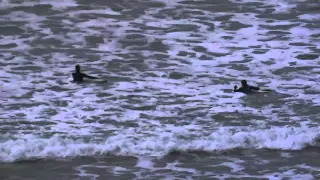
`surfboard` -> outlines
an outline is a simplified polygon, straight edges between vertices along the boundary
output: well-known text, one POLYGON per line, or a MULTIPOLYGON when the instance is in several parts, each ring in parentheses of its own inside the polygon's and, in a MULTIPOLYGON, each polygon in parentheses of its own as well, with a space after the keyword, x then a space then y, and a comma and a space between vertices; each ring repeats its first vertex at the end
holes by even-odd
POLYGON ((72 84, 70 83, 75 84, 75 83, 78 84, 76 83, 80 84, 95 83, 103 84, 104 83, 108 83, 108 81, 106 80, 99 80, 87 81, 89 80, 85 81, 85 80, 82 82, 76 82, 72 80, 70 80, 69 83, 66 84, 72 84))
POLYGON ((252 92, 264 93, 268 93, 273 91, 269 89, 259 89, 261 90, 254 91, 252 92))
POLYGON ((108 81, 104 79, 96 79, 98 80, 94 80, 94 82, 99 83, 108 83, 108 81))

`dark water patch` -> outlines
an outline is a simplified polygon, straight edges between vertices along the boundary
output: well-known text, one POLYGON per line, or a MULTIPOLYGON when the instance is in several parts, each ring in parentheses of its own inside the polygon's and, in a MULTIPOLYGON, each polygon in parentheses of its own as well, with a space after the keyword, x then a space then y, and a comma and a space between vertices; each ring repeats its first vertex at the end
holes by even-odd
POLYGON ((208 22, 204 20, 202 21, 193 21, 207 26, 206 30, 209 31, 213 32, 215 30, 215 26, 213 22, 210 21, 208 22))
POLYGON ((17 127, 24 125, 33 125, 34 127, 37 126, 41 127, 43 126, 50 125, 54 125, 57 123, 50 121, 34 121, 18 120, 14 120, 12 121, 8 121, 1 124, 6 125, 8 125, 12 126, 17 127))
POLYGON ((279 75, 286 74, 291 72, 304 71, 310 71, 314 69, 314 67, 305 66, 303 67, 285 67, 275 70, 274 70, 271 72, 275 75, 279 75))
MULTIPOLYGON (((149 98, 148 96, 134 95, 120 95, 119 98, 121 99, 125 99, 129 101, 133 104, 134 104, 134 105, 143 103, 145 100, 142 98, 149 98)), ((142 89, 135 89, 135 92, 144 92, 144 88, 142 89)), ((127 90, 129 91, 125 91, 128 92, 132 92, 131 90, 127 90)))
POLYGON ((304 27, 308 29, 319 29, 320 27, 320 23, 308 22, 306 23, 300 27, 304 27))
POLYGON ((136 105, 135 106, 127 105, 122 105, 121 107, 125 109, 135 110, 142 111, 148 111, 155 110, 157 106, 153 105, 138 105, 140 106, 136 105))
MULTIPOLYGON (((70 90, 70 89, 67 88, 62 86, 58 86, 54 85, 54 86, 47 87, 47 89, 57 92, 66 92, 70 90)), ((47 81, 43 82, 43 83, 47 83, 45 82, 47 81)))
POLYGON ((196 46, 192 48, 193 51, 198 52, 203 52, 201 53, 206 52, 207 52, 207 48, 200 46, 196 46))
POLYGON ((318 34, 312 34, 311 37, 316 38, 320 38, 320 33, 318 34))
POLYGON ((292 42, 294 43, 289 43, 289 45, 294 46, 313 46, 315 45, 305 43, 303 42, 292 42))
POLYGON ((209 122, 202 121, 200 117, 207 117, 205 116, 209 113, 207 112, 210 111, 211 107, 205 106, 199 106, 199 108, 188 108, 184 110, 178 111, 177 113, 180 117, 181 115, 179 122, 178 120, 177 125, 190 125, 190 121, 196 121, 198 125, 199 124, 204 125, 201 123, 207 123, 209 122))
POLYGON ((233 17, 236 15, 232 14, 227 14, 229 15, 224 15, 217 17, 214 18, 215 21, 219 21, 224 22, 228 21, 233 17))
POLYGON ((107 163, 106 165, 115 167, 120 166, 125 168, 130 169, 133 167, 135 167, 138 160, 138 158, 137 157, 129 156, 117 156, 119 157, 111 156, 104 156, 106 157, 102 157, 98 160, 100 160, 100 163, 107 163))
POLYGON ((134 69, 138 71, 143 72, 149 69, 148 65, 143 62, 145 61, 138 60, 134 61, 132 60, 130 61, 132 62, 127 64, 127 68, 131 69, 131 72, 133 68, 134 69))
POLYGON ((93 36, 87 36, 85 37, 87 44, 92 45, 97 45, 103 43, 104 43, 104 41, 103 37, 93 36))
POLYGON ((242 4, 238 4, 238 12, 244 13, 248 13, 249 12, 255 14, 271 14, 275 11, 274 7, 269 5, 265 5, 264 3, 256 2, 247 2, 249 3, 242 4))
POLYGON ((308 103, 305 101, 299 101, 301 102, 291 105, 291 106, 294 111, 301 116, 307 116, 311 114, 319 114, 320 116, 320 112, 317 110, 320 109, 320 108, 319 104, 318 106, 313 104, 308 103))
POLYGON ((305 3, 305 1, 295 1, 296 2, 296 6, 297 10, 299 10, 303 12, 319 12, 320 5, 318 0, 308 0, 310 1, 306 1, 308 3, 305 3))
POLYGON ((166 52, 170 49, 169 48, 167 45, 163 44, 161 40, 156 40, 154 41, 150 43, 149 42, 148 48, 149 50, 161 52, 165 53, 166 52))
POLYGON ((214 58, 207 55, 204 55, 204 54, 200 56, 199 59, 200 60, 211 60, 214 58))
MULTIPOLYGON (((206 1, 182 1, 187 5, 191 5, 197 9, 202 9, 200 10, 212 12, 214 8, 214 12, 236 12, 240 10, 239 6, 236 6, 231 3, 232 2, 220 0, 214 1, 208 1, 204 0, 206 1)), ((189 14, 192 15, 189 17, 193 17, 193 14, 189 14)), ((184 7, 186 6, 181 6, 184 7)))
POLYGON ((118 15, 119 14, 108 14, 92 12, 90 13, 77 14, 77 20, 84 21, 86 21, 92 19, 102 18, 111 19, 115 19, 120 20, 118 19, 123 19, 125 18, 124 11, 123 13, 118 15))
POLYGON ((201 5, 199 6, 206 5, 204 6, 215 5, 213 4, 218 5, 231 5, 231 3, 223 0, 217 0, 213 2, 214 1, 209 1, 203 0, 193 1, 186 0, 179 2, 180 4, 185 5, 201 5))
POLYGON ((162 2, 158 2, 154 1, 155 2, 149 1, 151 2, 148 2, 147 6, 150 8, 163 8, 167 5, 166 4, 162 2))
MULTIPOLYGON (((249 93, 245 96, 243 98, 244 102, 243 106, 244 105, 248 107, 251 107, 259 109, 262 108, 268 108, 279 107, 284 106, 282 105, 286 103, 285 98, 289 96, 290 95, 281 94, 274 91, 270 91, 272 92, 261 93, 257 92, 249 93)), ((287 116, 287 114, 284 115, 287 116)))
POLYGON ((301 55, 297 55, 295 58, 302 60, 314 60, 318 58, 319 58, 319 54, 299 54, 301 55))
MULTIPOLYGON (((119 119, 114 120, 108 119, 98 119, 96 120, 86 120, 86 122, 90 122, 94 123, 105 124, 112 125, 116 127, 139 127, 139 124, 135 122, 131 121, 126 121, 120 122, 122 121, 116 121, 119 119)), ((105 131, 105 129, 103 135, 108 135, 114 131, 115 130, 111 130, 105 131)), ((120 113, 119 116, 116 116, 120 118, 121 118, 120 113)), ((116 115, 118 114, 114 114, 116 115)))
MULTIPOLYGON (((5 105, 6 109, 4 110, 15 110, 28 108, 33 107, 37 107, 41 105, 48 106, 50 105, 48 103, 32 102, 27 103, 23 102, 20 102, 16 104, 5 105)), ((28 99, 32 98, 33 92, 29 92, 19 97, 17 96, 14 97, 15 100, 24 99, 28 99)))
POLYGON ((28 6, 19 6, 13 7, 12 6, 11 11, 20 11, 34 14, 42 16, 48 15, 52 15, 56 13, 57 12, 52 9, 52 5, 46 4, 38 4, 40 5, 28 6))
POLYGON ((156 14, 153 14, 153 17, 156 18, 161 19, 165 19, 169 17, 174 19, 174 17, 179 16, 176 14, 179 14, 175 11, 179 8, 178 7, 174 7, 172 8, 166 8, 159 10, 160 11, 156 14))
POLYGON ((142 39, 147 38, 147 37, 141 34, 129 34, 125 36, 124 39, 130 39, 128 40, 133 39, 131 40, 136 39, 142 39))
POLYGON ((44 37, 34 38, 31 42, 28 43, 32 46, 35 47, 39 47, 43 48, 47 47, 51 48, 49 47, 62 47, 64 43, 62 40, 54 38, 48 37, 50 38, 44 37))
POLYGON ((17 113, 15 114, 11 114, 10 117, 21 118, 28 116, 24 113, 17 113))
POLYGON ((169 78, 176 79, 181 79, 192 76, 189 74, 184 73, 180 72, 173 72, 169 74, 169 78))
POLYGON ((74 169, 77 165, 82 164, 90 164, 96 161, 92 158, 80 158, 72 160, 60 159, 59 158, 52 160, 41 158, 32 158, 28 159, 24 159, 18 160, 13 163, 0 164, 0 167, 3 171, 0 176, 5 179, 9 179, 13 180, 18 179, 32 180, 37 179, 43 179, 44 176, 46 180, 64 179, 75 179, 79 178, 74 169), (29 173, 31 172, 37 172, 35 173, 29 173))
POLYGON ((157 66, 156 67, 160 69, 171 68, 171 67, 175 67, 177 65, 175 63, 163 62, 157 62, 156 64, 157 66))
MULTIPOLYGON (((97 92, 96 96, 99 97, 109 97, 113 95, 113 94, 105 92, 97 92)), ((101 99, 101 101, 102 101, 102 100, 101 99)))
POLYGON ((259 25, 259 27, 270 30, 274 31, 287 30, 288 30, 294 27, 299 26, 300 26, 300 23, 293 23, 295 24, 281 25, 273 25, 275 26, 267 25, 259 25))
POLYGON ((200 18, 206 16, 206 14, 202 11, 195 9, 187 9, 183 12, 190 14, 192 14, 196 17, 200 19, 202 19, 200 18))
POLYGON ((270 30, 272 31, 268 31, 267 35, 283 35, 292 34, 289 32, 275 30, 270 30))
MULTIPOLYGON (((260 158, 261 159, 268 160, 268 166, 267 170, 262 173, 271 173, 288 170, 295 166, 296 166, 296 169, 302 169, 297 167, 297 166, 304 165, 313 167, 317 167, 319 163, 317 163, 316 158, 316 157, 320 157, 320 153, 315 151, 319 150, 318 149, 314 147, 307 147, 302 150, 294 151, 267 150, 261 150, 255 151, 256 156, 260 158), (283 157, 281 157, 282 152, 283 153, 289 153, 290 157, 286 157, 286 161, 283 161, 283 157), (314 157, 311 160, 310 157, 314 157), (281 167, 280 169, 278 168, 281 167)), ((308 169, 305 170, 311 170, 306 174, 311 174, 315 175, 316 171, 308 169)))
POLYGON ((240 71, 245 71, 249 69, 247 66, 247 65, 241 63, 241 61, 239 61, 229 64, 221 64, 216 67, 231 68, 233 68, 240 71))
POLYGON ((166 33, 175 32, 183 32, 187 31, 196 32, 198 31, 199 26, 191 24, 183 24, 185 25, 180 24, 176 24, 174 25, 173 26, 173 27, 167 30, 166 33))
POLYGON ((153 60, 150 62, 168 61, 166 60, 170 59, 170 57, 167 53, 163 53, 155 52, 155 53, 148 56, 148 60, 149 59, 153 60))
POLYGON ((215 122, 219 122, 219 124, 222 124, 228 126, 245 126, 254 125, 257 123, 254 121, 261 121, 266 120, 266 118, 262 116, 250 114, 245 112, 235 112, 223 113, 223 112, 211 116, 212 120, 215 122))
POLYGON ((251 52, 254 54, 264 54, 268 52, 270 50, 268 49, 256 49, 251 52))
POLYGON ((289 62, 289 65, 292 66, 296 66, 297 64, 297 62, 289 62))
POLYGON ((38 48, 36 47, 29 50, 29 52, 30 54, 36 56, 40 56, 52 53, 53 50, 54 52, 54 49, 50 48, 38 48))
POLYGON ((123 48, 127 48, 134 47, 137 49, 141 49, 143 47, 145 48, 148 44, 148 39, 145 37, 139 34, 134 34, 136 35, 129 35, 125 37, 120 40, 119 41, 119 42, 123 48))
POLYGON ((291 20, 294 21, 298 18, 297 17, 299 14, 291 12, 292 13, 281 13, 277 14, 275 13, 271 14, 265 13, 267 14, 259 14, 255 16, 258 18, 264 19, 268 19, 272 18, 273 20, 274 22, 274 20, 287 21, 291 20))
POLYGON ((249 25, 234 21, 229 21, 226 23, 222 24, 223 29, 232 31, 236 31, 241 29, 244 28, 252 27, 252 25, 249 25))
POLYGON ((218 53, 212 52, 208 52, 207 54, 214 57, 221 57, 229 55, 229 53, 218 53))
POLYGON ((244 64, 237 64, 239 63, 235 64, 233 63, 230 65, 225 66, 228 67, 232 67, 230 68, 235 69, 239 71, 246 71, 250 70, 248 66, 244 64))
POLYGON ((66 100, 61 100, 57 99, 59 100, 50 100, 50 104, 51 102, 53 106, 58 107, 67 107, 68 106, 70 101, 66 100))
POLYGON ((25 31, 22 27, 14 26, 10 26, 6 25, 8 26, 0 26, 0 34, 5 36, 9 36, 22 34, 26 32, 25 31))
MULTIPOLYGON (((145 56, 140 52, 129 52, 131 53, 115 54, 122 58, 115 62, 116 63, 120 64, 129 63, 133 60, 131 59, 140 59, 141 61, 145 59, 143 57, 145 56)), ((113 61, 109 62, 110 63, 113 61)))
MULTIPOLYGON (((116 71, 114 72, 122 71, 122 67, 125 65, 122 65, 126 62, 121 62, 124 60, 120 59, 115 59, 112 61, 108 62, 108 71, 112 71, 110 72, 116 71)), ((126 60, 128 56, 124 55, 124 57, 126 60)))
POLYGON ((235 37, 231 36, 222 36, 220 37, 226 40, 231 40, 235 37))
POLYGON ((53 19, 51 19, 43 20, 39 26, 41 28, 49 28, 53 34, 60 35, 58 34, 62 35, 66 35, 66 33, 70 32, 70 28, 66 27, 65 26, 60 20, 59 18, 59 20, 55 18, 53 19))
POLYGON ((192 40, 190 39, 186 40, 182 39, 178 39, 175 41, 180 42, 187 45, 185 46, 187 47, 191 47, 190 43, 191 44, 204 43, 202 42, 206 39, 204 38, 200 35, 192 34, 190 34, 189 37, 195 37, 199 39, 200 40, 192 40))
MULTIPOLYGON (((320 54, 320 48, 318 48, 315 46, 313 47, 309 47, 309 49, 310 49, 312 54, 320 54)), ((319 62, 318 65, 320 62, 320 60, 319 62)))
POLYGON ((312 89, 308 89, 312 87, 307 87, 307 89, 305 89, 305 93, 308 94, 312 94, 312 95, 316 94, 320 94, 320 90, 312 89))
POLYGON ((9 49, 18 47, 19 46, 15 43, 10 43, 6 44, 2 44, 0 45, 0 49, 9 49))
POLYGON ((148 115, 146 116, 149 120, 150 119, 161 121, 161 124, 165 125, 166 124, 177 125, 178 122, 179 124, 178 120, 182 118, 181 117, 172 115, 172 116, 169 117, 169 116, 166 117, 154 115, 148 115))
POLYGON ((11 70, 20 71, 29 71, 38 72, 42 70, 42 67, 37 66, 33 66, 25 65, 26 66, 12 67, 11 70))
POLYGON ((181 56, 185 57, 184 56, 192 57, 196 57, 196 53, 185 51, 178 51, 180 52, 176 55, 181 56))
POLYGON ((125 32, 132 33, 138 33, 142 31, 140 30, 150 31, 154 31, 154 34, 158 34, 162 35, 164 31, 165 32, 167 29, 167 27, 159 27, 161 26, 159 23, 159 26, 150 25, 150 26, 146 24, 138 24, 140 25, 136 25, 138 29, 139 30, 128 30, 125 32))
POLYGON ((152 72, 146 72, 140 77, 144 78, 149 77, 159 77, 161 76, 157 74, 152 72))

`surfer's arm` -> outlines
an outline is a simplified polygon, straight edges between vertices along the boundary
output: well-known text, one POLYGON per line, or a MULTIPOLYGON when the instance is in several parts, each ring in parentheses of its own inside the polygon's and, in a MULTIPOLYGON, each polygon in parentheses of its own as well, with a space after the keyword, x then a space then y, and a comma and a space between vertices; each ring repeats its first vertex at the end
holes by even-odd
POLYGON ((90 76, 82 73, 83 77, 85 77, 91 79, 100 79, 98 77, 90 76))
POLYGON ((234 86, 234 92, 242 92, 241 86, 240 88, 237 88, 237 86, 234 86))
POLYGON ((260 88, 259 87, 251 86, 250 85, 250 89, 256 90, 260 90, 260 88))

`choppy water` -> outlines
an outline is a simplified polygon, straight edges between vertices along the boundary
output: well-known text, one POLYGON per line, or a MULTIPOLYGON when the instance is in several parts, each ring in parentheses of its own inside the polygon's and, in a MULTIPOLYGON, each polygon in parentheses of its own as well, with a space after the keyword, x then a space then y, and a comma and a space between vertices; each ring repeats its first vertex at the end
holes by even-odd
POLYGON ((301 1, 295 0, 151 0, 97 0, 91 1, 77 0, 36 1, 0 0, 0 179, 7 179, 232 179, 320 179, 320 58, 320 2, 316 0, 301 1), (247 79, 250 84, 270 88, 275 91, 267 94, 260 93, 248 95, 232 92, 233 87, 243 79, 247 79), (70 83, 75 64, 80 64, 84 72, 107 79, 110 83, 100 83, 89 80, 81 84, 70 83))

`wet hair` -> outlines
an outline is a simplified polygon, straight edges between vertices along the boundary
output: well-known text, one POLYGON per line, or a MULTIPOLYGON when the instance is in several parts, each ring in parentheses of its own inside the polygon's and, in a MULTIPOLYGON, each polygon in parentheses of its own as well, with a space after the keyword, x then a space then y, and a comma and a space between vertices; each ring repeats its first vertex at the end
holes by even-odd
POLYGON ((246 80, 242 80, 241 83, 243 85, 247 85, 247 81, 246 80))
POLYGON ((80 65, 77 64, 75 67, 77 73, 78 72, 80 71, 80 65))

